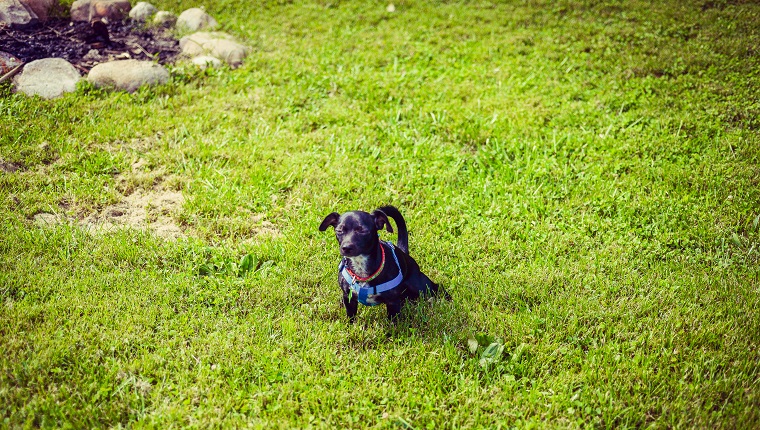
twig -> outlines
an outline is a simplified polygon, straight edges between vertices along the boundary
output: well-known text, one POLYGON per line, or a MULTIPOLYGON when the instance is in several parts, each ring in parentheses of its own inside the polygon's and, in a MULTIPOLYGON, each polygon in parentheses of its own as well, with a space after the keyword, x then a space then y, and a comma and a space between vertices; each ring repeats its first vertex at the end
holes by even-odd
POLYGON ((0 83, 2 83, 10 79, 11 78, 21 70, 25 63, 22 63, 11 70, 0 78, 0 83))
POLYGON ((64 37, 65 36, 52 27, 48 26, 44 27, 46 28, 54 33, 60 37, 64 37))
POLYGON ((75 64, 72 63, 73 66, 86 74, 88 74, 90 70, 83 67, 79 65, 75 64))
POLYGON ((68 39, 70 41, 77 43, 84 43, 84 41, 72 37, 66 34, 59 32, 53 28, 49 26, 45 27, 50 30, 54 33, 60 38, 64 39, 68 39))
POLYGON ((153 55, 148 52, 139 44, 135 42, 131 42, 129 43, 135 46, 147 56, 152 59, 153 55))
POLYGON ((9 32, 6 31, 5 34, 10 38, 20 43, 25 44, 30 43, 26 40, 21 40, 17 38, 9 32))

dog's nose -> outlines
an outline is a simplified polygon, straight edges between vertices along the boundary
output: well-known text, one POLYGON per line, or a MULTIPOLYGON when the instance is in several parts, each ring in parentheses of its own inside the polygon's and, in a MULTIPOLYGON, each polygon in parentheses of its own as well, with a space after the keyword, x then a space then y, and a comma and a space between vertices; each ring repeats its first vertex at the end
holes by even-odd
POLYGON ((342 253, 345 254, 351 253, 354 249, 354 247, 350 245, 342 245, 341 248, 342 253))

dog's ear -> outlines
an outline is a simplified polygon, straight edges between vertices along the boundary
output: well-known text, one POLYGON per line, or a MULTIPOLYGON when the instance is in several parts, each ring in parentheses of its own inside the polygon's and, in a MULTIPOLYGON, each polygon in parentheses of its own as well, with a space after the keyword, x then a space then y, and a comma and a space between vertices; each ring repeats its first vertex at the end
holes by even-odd
POLYGON ((338 213, 334 212, 325 217, 321 224, 320 223, 319 229, 320 231, 324 231, 328 228, 327 227, 331 226, 334 228, 337 226, 340 215, 338 213))
POLYGON ((388 232, 393 232, 393 230, 387 216, 383 211, 379 210, 375 210, 372 214, 375 222, 375 225, 378 231, 383 229, 384 226, 388 232))

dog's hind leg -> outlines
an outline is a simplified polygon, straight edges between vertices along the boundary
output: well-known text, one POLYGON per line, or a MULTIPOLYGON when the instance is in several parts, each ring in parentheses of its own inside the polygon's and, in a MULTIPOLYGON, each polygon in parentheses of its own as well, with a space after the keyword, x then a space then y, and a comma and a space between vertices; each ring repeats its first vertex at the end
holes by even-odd
POLYGON ((403 303, 402 299, 398 301, 390 302, 386 303, 387 312, 388 318, 390 321, 395 323, 398 319, 402 308, 403 303))
POLYGON ((451 296, 440 286, 428 278, 425 274, 420 271, 418 271, 409 277, 409 284, 413 285, 416 290, 421 294, 428 295, 435 297, 441 296, 447 300, 451 300, 451 296))
POLYGON ((436 284, 436 287, 434 292, 433 295, 442 297, 446 300, 451 302, 452 298, 448 292, 442 287, 436 284))

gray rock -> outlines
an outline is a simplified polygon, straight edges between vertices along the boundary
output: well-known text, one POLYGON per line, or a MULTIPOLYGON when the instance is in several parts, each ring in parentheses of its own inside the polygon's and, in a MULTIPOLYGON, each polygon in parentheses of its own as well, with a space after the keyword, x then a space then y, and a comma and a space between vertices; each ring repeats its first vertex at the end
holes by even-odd
POLYGON ((28 10, 31 9, 36 16, 42 21, 46 21, 48 18, 48 14, 52 7, 58 5, 58 0, 19 0, 28 10))
POLYGON ((26 7, 18 0, 0 0, 0 27, 3 24, 10 26, 24 26, 36 23, 39 19, 31 9, 26 7))
POLYGON ((100 60, 101 56, 98 50, 96 49, 90 49, 84 57, 83 55, 83 59, 89 61, 95 61, 100 60))
POLYGON ((176 24, 178 30, 188 32, 193 32, 205 29, 213 29, 218 27, 218 22, 203 10, 199 8, 191 8, 181 13, 178 18, 176 24))
POLYGON ((207 55, 203 55, 195 57, 190 61, 199 67, 204 70, 210 67, 213 68, 217 68, 222 65, 222 61, 215 57, 207 55))
POLYGON ((65 60, 60 58, 47 58, 30 62, 24 66, 22 73, 14 78, 14 85, 17 92, 21 92, 29 96, 38 95, 43 98, 50 99, 62 96, 65 92, 72 92, 76 90, 76 85, 82 77, 72 64, 65 60))
POLYGON ((90 0, 75 0, 72 4, 70 10, 70 17, 72 21, 89 21, 90 11, 90 0))
POLYGON ((156 25, 168 28, 174 26, 177 21, 177 16, 171 12, 165 11, 158 11, 155 15, 152 22, 156 25))
POLYGON ((153 85, 166 83, 169 79, 169 73, 163 66, 149 61, 142 61, 130 59, 130 60, 113 61, 99 64, 92 68, 88 76, 88 81, 97 87, 108 88, 130 92, 134 92, 142 86, 147 85, 153 85))
POLYGON ((131 5, 129 0, 93 0, 91 3, 91 15, 90 19, 102 18, 106 18, 112 21, 121 20, 127 17, 131 9, 131 5))
POLYGON ((147 2, 139 2, 129 11, 129 17, 136 21, 142 22, 146 22, 151 16, 158 12, 157 8, 151 4, 147 2))
POLYGON ((247 47, 237 42, 229 35, 225 33, 217 32, 212 33, 206 32, 197 32, 180 39, 180 45, 183 54, 193 57, 206 54, 221 59, 233 67, 239 66, 247 55, 247 47))
POLYGON ((105 18, 114 21, 123 19, 127 16, 131 9, 131 5, 129 0, 77 0, 73 2, 70 11, 70 16, 73 21, 89 21, 94 19, 105 18))

